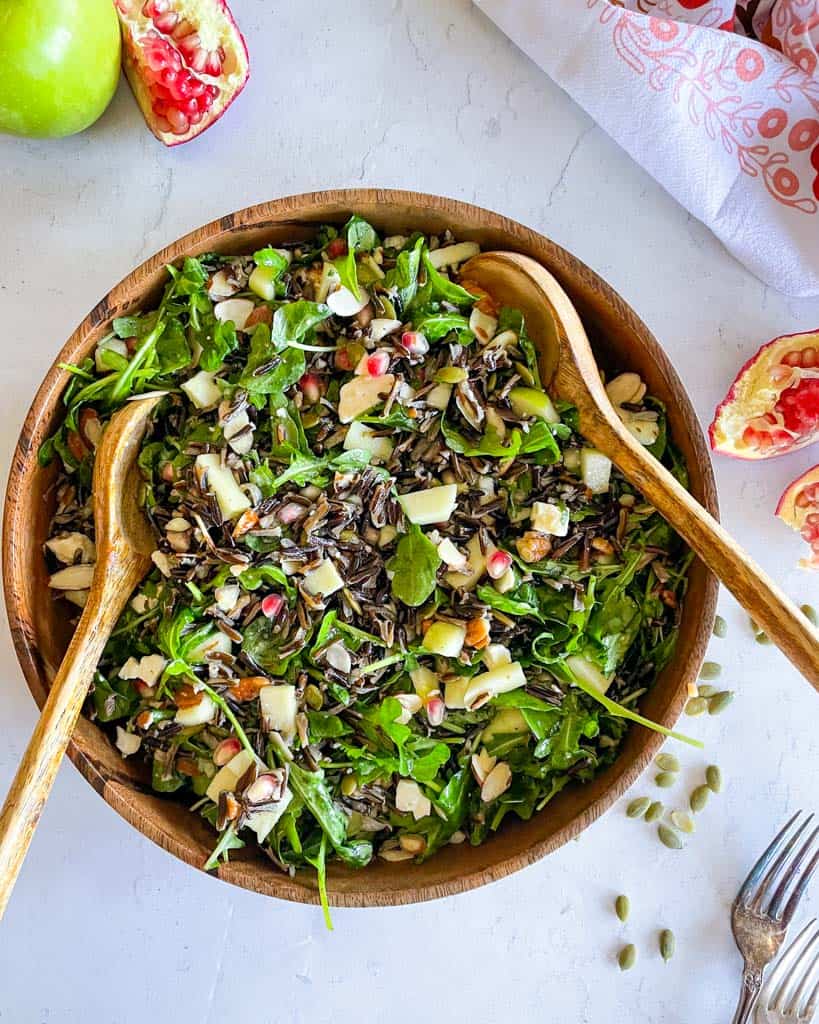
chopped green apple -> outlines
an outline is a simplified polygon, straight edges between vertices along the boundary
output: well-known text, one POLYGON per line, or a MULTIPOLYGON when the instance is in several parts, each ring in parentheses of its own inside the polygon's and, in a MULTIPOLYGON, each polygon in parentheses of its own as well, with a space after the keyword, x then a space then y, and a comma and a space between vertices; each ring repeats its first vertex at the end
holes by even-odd
POLYGON ((382 374, 374 377, 360 375, 356 376, 341 387, 339 391, 338 418, 343 423, 350 423, 359 416, 364 414, 377 405, 383 402, 392 390, 395 382, 394 374, 382 374))
POLYGON ((223 520, 229 521, 234 519, 251 506, 249 498, 239 486, 231 470, 222 464, 220 455, 215 452, 197 456, 195 466, 202 476, 206 491, 215 495, 223 520))
POLYGON ((452 391, 452 385, 445 383, 438 383, 424 396, 424 400, 429 407, 442 410, 447 410, 452 391))
POLYGON ((260 265, 255 267, 248 280, 248 288, 263 300, 268 301, 272 301, 276 296, 276 283, 280 272, 274 267, 260 265))
POLYGON ((384 436, 378 436, 374 430, 365 424, 354 420, 349 427, 343 443, 343 449, 348 450, 361 450, 369 453, 373 462, 387 462, 391 456, 394 447, 391 440, 384 436))
POLYGON ((481 734, 481 742, 488 745, 495 736, 529 732, 529 728, 520 710, 512 707, 499 709, 481 734))
POLYGON ((550 423, 559 423, 560 418, 549 396, 543 391, 535 388, 519 386, 512 388, 509 394, 509 400, 513 410, 520 416, 531 417, 543 420, 550 423))
POLYGON ((483 651, 482 659, 487 669, 493 669, 512 662, 511 654, 508 647, 499 643, 491 643, 483 651))
POLYGON ((398 499, 407 518, 412 523, 418 525, 428 525, 448 522, 455 508, 457 499, 457 487, 454 483, 432 487, 422 490, 399 495, 398 499))
POLYGON ((609 489, 612 464, 610 459, 598 450, 591 448, 582 448, 580 455, 580 467, 581 477, 584 483, 593 494, 606 493, 609 489))
POLYGON ((428 652, 451 658, 456 658, 460 655, 465 641, 466 631, 465 626, 457 623, 445 621, 434 621, 423 637, 422 646, 428 652))
POLYGON ((535 501, 532 506, 531 515, 531 526, 534 531, 561 537, 566 536, 569 528, 569 510, 565 505, 548 502, 535 501))
POLYGON ((426 697, 431 693, 440 689, 440 680, 437 674, 425 667, 420 666, 409 672, 416 694, 422 698, 426 697))
POLYGON ((512 662, 497 667, 472 678, 464 696, 465 704, 468 709, 476 709, 498 694, 517 689, 526 685, 526 677, 519 662, 512 662))
POLYGON ((255 810, 248 815, 245 821, 245 827, 255 832, 259 843, 263 843, 286 810, 292 798, 292 792, 286 787, 281 797, 271 809, 255 810))
POLYGON ((445 574, 446 583, 454 589, 473 590, 486 571, 487 558, 497 549, 490 543, 485 554, 481 549, 480 539, 476 532, 466 544, 468 563, 468 571, 463 572, 457 571, 451 571, 445 574))
POLYGON ((221 401, 222 393, 215 381, 216 373, 202 370, 181 385, 181 389, 185 392, 195 407, 201 410, 205 410, 215 407, 221 401))
POLYGON ((204 662, 215 653, 231 655, 232 651, 232 641, 224 633, 217 629, 207 638, 201 642, 186 655, 191 664, 198 664, 204 662))
POLYGON ((211 780, 205 795, 212 801, 217 802, 221 793, 234 790, 239 780, 247 771, 255 761, 260 767, 264 767, 263 762, 244 748, 225 764, 211 780))
POLYGON ((208 694, 201 693, 199 702, 195 706, 180 708, 176 711, 174 722, 184 728, 194 727, 208 724, 216 717, 217 707, 208 694))
POLYGON ((565 659, 565 665, 576 678, 595 688, 601 693, 605 693, 614 677, 614 673, 607 677, 589 660, 579 655, 571 655, 565 659))
POLYGON ((345 585, 332 560, 326 558, 315 568, 304 575, 303 585, 307 593, 314 596, 327 597, 339 590, 345 585))
POLYGON ((464 700, 466 690, 471 681, 470 677, 466 676, 454 677, 446 681, 444 688, 444 702, 447 709, 465 709, 466 706, 464 700))
POLYGON ((260 713, 263 727, 266 732, 276 731, 286 738, 290 738, 295 735, 296 727, 296 716, 298 708, 295 690, 295 686, 288 684, 263 686, 259 691, 260 713))
POLYGON ((429 260, 434 268, 439 269, 446 267, 455 266, 472 258, 480 253, 480 246, 474 242, 465 241, 442 247, 429 252, 429 260))

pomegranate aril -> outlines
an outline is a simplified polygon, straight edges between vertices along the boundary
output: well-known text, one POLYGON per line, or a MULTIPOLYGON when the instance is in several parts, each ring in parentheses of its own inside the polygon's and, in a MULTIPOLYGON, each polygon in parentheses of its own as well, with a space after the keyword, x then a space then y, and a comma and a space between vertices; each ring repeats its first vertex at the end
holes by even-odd
POLYGON ((364 355, 356 366, 355 374, 361 376, 379 377, 387 373, 390 366, 390 354, 385 350, 378 350, 372 353, 364 355))
POLYGON ((288 502, 280 508, 276 515, 279 521, 286 525, 290 525, 305 516, 307 511, 303 505, 295 502, 288 502))
POLYGON ((216 99, 220 93, 220 89, 215 85, 206 85, 205 88, 205 92, 210 96, 212 100, 216 99))
POLYGON ((229 737, 221 742, 214 750, 212 757, 214 763, 218 768, 226 764, 241 751, 241 744, 239 740, 233 737, 229 737))
POLYGON ((428 720, 430 726, 435 727, 440 726, 443 721, 445 713, 445 704, 439 692, 428 696, 425 707, 428 720))
POLYGON ((309 404, 314 404, 319 401, 321 394, 321 386, 319 378, 316 374, 307 372, 299 380, 299 387, 302 392, 305 401, 309 404))
POLYGON ((347 245, 345 240, 341 238, 335 238, 329 242, 326 249, 327 255, 330 261, 347 254, 347 245))
POLYGON ((194 70, 201 73, 205 71, 207 60, 207 52, 199 46, 189 56, 189 63, 194 70))
POLYGON ((262 612, 267 618, 272 619, 276 618, 282 610, 285 602, 283 596, 276 594, 269 594, 262 600, 261 607, 262 612))
POLYGON ((510 555, 504 551, 496 550, 491 554, 487 560, 486 566, 488 575, 494 579, 500 579, 507 571, 511 567, 512 559, 510 555))
POLYGON ((156 28, 165 34, 170 34, 173 30, 178 20, 178 16, 175 12, 171 11, 154 17, 153 21, 156 28))
POLYGON ((401 345, 411 356, 421 356, 426 354, 429 350, 429 344, 424 334, 420 332, 409 331, 402 333, 401 340, 401 345))
POLYGON ((801 353, 798 351, 790 351, 782 358, 782 363, 792 367, 801 365, 801 353))
POLYGON ((189 124, 188 119, 182 111, 177 108, 170 107, 167 112, 167 118, 171 126, 173 132, 177 134, 182 134, 188 130, 189 124))

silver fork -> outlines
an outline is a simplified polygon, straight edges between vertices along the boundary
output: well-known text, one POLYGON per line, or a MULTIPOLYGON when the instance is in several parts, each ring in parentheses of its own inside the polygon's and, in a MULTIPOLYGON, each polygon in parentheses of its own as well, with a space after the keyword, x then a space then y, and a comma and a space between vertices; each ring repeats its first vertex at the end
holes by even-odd
POLYGON ((732 929, 736 943, 744 959, 742 987, 732 1024, 746 1024, 761 986, 763 970, 779 951, 798 904, 812 875, 819 864, 819 849, 814 849, 818 826, 800 843, 801 838, 813 819, 812 813, 794 827, 803 814, 799 810, 778 834, 754 866, 740 889, 732 908, 732 929))
POLYGON ((814 1019, 819 1001, 819 927, 814 919, 802 931, 777 962, 765 984, 758 1001, 756 1011, 757 1021, 761 1024, 810 1024, 814 1019))

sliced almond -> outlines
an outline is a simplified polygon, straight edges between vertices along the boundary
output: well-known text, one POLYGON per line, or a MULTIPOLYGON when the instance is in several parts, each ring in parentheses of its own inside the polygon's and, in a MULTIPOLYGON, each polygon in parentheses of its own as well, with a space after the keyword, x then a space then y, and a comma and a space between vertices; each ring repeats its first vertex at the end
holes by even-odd
POLYGON ((481 801, 488 804, 500 796, 510 787, 512 779, 512 773, 508 764, 504 762, 498 762, 486 778, 481 787, 481 801))

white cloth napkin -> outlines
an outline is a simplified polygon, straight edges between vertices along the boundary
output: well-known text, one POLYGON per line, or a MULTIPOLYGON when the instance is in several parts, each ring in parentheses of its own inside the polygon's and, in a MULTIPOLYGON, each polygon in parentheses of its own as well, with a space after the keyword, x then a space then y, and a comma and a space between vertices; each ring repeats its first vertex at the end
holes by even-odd
POLYGON ((744 0, 737 10, 735 0, 624 0, 625 7, 605 0, 474 0, 479 7, 687 209, 712 229, 731 253, 770 286, 796 296, 819 295, 819 77, 817 51, 819 40, 819 0, 744 0))

